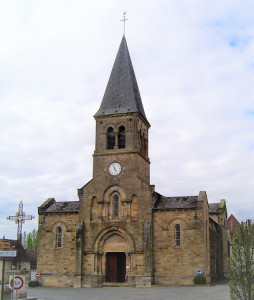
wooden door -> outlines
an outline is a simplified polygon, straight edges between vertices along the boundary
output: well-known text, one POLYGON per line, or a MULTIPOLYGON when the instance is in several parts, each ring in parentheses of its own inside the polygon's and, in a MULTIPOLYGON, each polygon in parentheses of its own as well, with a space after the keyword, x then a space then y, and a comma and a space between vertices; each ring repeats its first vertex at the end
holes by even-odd
POLYGON ((107 253, 106 257, 107 261, 107 266, 106 281, 109 282, 117 282, 117 253, 107 253))
POLYGON ((109 282, 125 282, 126 266, 126 257, 125 253, 119 252, 110 252, 106 254, 106 262, 107 260, 106 267, 106 281, 109 282))
POLYGON ((125 282, 126 268, 126 257, 125 253, 118 253, 117 260, 117 282, 125 282))

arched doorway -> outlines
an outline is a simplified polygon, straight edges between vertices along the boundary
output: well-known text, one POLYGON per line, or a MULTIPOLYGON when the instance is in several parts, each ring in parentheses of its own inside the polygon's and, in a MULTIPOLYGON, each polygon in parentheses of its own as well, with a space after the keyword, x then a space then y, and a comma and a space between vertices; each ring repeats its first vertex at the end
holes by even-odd
POLYGON ((128 250, 128 243, 127 243, 125 238, 116 232, 112 232, 112 234, 106 238, 104 244, 103 248, 103 252, 106 254, 105 257, 105 281, 108 282, 125 282, 126 268, 126 253, 128 250))
POLYGON ((127 232, 117 226, 110 226, 102 231, 97 237, 94 247, 94 251, 98 253, 95 259, 96 271, 98 275, 103 276, 102 282, 120 282, 118 283, 126 282, 126 278, 132 275, 132 270, 133 258, 132 256, 135 251, 135 244, 133 239, 131 235, 127 232))
POLYGON ((126 268, 126 254, 123 252, 107 252, 106 255, 106 282, 125 282, 126 268))

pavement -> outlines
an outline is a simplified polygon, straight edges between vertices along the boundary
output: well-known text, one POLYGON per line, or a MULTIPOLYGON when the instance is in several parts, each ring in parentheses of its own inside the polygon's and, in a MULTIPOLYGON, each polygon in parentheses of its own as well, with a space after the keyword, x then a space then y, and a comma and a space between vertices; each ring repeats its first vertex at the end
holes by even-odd
POLYGON ((84 300, 136 300, 230 300, 230 293, 228 284, 222 284, 224 285, 204 286, 174 287, 169 287, 153 286, 149 288, 114 287, 92 288, 44 288, 40 287, 27 289, 28 298, 36 298, 39 300, 84 300))

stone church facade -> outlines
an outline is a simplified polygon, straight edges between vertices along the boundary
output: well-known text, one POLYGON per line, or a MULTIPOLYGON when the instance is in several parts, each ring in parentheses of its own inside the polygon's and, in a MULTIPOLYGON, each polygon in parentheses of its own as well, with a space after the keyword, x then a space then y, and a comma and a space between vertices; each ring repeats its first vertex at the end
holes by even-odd
POLYGON ((137 286, 148 286, 152 284, 171 285, 191 285, 198 269, 203 271, 208 280, 227 277, 227 238, 226 223, 227 213, 225 201, 209 204, 206 193, 202 190, 197 196, 166 197, 155 191, 155 186, 150 184, 150 161, 148 153, 149 140, 148 135, 150 125, 146 117, 130 57, 125 37, 123 36, 101 105, 94 117, 96 121, 96 140, 93 158, 93 178, 78 190, 79 201, 57 202, 52 198, 45 201, 38 209, 39 218, 38 259, 37 271, 43 286, 67 286, 82 287, 101 286, 111 284, 137 286))

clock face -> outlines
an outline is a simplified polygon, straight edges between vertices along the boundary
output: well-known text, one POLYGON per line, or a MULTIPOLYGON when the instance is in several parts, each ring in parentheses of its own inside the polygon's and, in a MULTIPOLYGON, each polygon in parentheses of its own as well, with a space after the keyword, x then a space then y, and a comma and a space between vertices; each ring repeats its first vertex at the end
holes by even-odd
POLYGON ((118 175, 121 171, 121 167, 119 163, 113 162, 115 163, 112 163, 109 167, 109 173, 112 175, 118 175))

